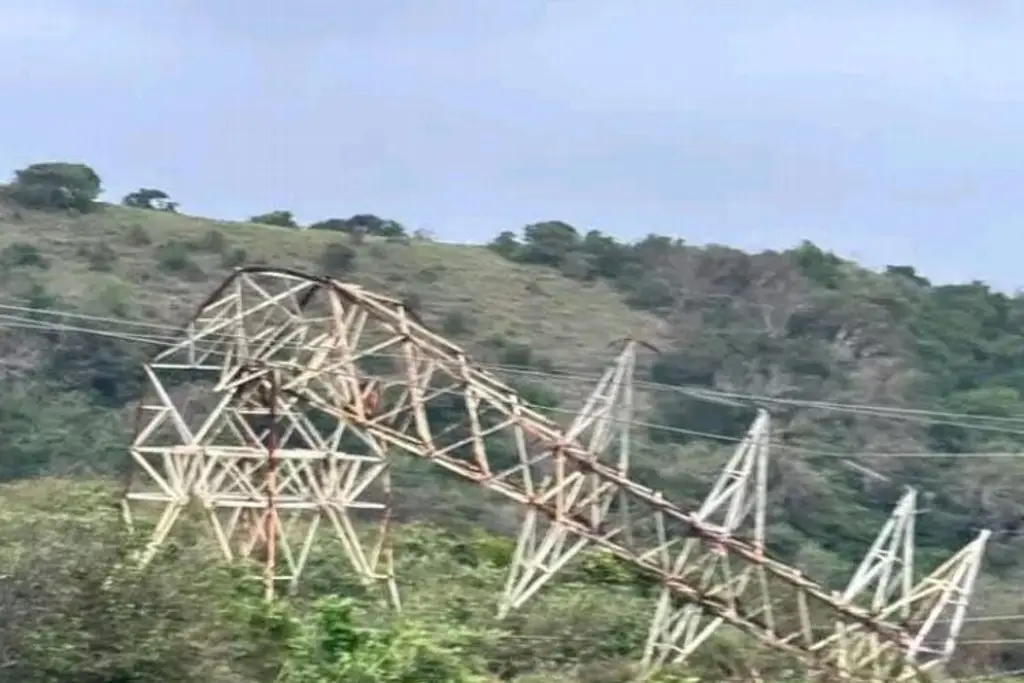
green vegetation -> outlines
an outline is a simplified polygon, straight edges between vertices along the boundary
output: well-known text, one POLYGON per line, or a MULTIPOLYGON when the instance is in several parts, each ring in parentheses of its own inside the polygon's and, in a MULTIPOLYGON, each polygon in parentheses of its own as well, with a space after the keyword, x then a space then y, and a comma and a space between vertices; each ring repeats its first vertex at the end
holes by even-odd
MULTIPOLYGON (((608 343, 630 334, 663 350, 645 359, 642 375, 651 381, 793 400, 921 408, 968 417, 897 419, 778 403, 772 498, 772 553, 838 587, 866 548, 904 485, 917 484, 929 503, 919 523, 922 564, 932 566, 984 526, 995 531, 974 615, 1024 613, 1024 459, 856 457, 864 452, 1024 452, 1024 298, 993 291, 981 283, 935 286, 904 265, 873 273, 806 243, 788 251, 753 254, 653 235, 630 245, 553 220, 503 234, 486 247, 438 244, 407 232, 399 222, 365 214, 299 227, 291 211, 277 210, 238 224, 189 217, 162 190, 141 189, 116 206, 97 203, 101 178, 85 165, 52 163, 23 168, 0 193, 0 303, 2 311, 0 383, 0 512, 0 678, 23 681, 149 682, 420 683, 504 680, 520 683, 614 683, 627 680, 640 651, 653 601, 644 587, 594 556, 577 563, 523 612, 502 623, 492 619, 513 513, 477 491, 410 462, 396 473, 400 518, 417 523, 399 528, 399 572, 409 609, 400 619, 386 615, 375 594, 355 585, 330 543, 323 544, 300 596, 269 609, 244 567, 221 567, 201 533, 185 528, 153 569, 139 573, 123 569, 131 545, 111 507, 140 386, 139 366, 226 274, 239 265, 265 264, 335 275, 391 293, 485 362, 536 371, 535 377, 510 376, 528 398, 562 420, 587 388, 575 375, 598 372, 611 355, 608 343), (149 324, 106 337, 82 327, 108 328, 113 318, 149 324)), ((672 429, 639 428, 635 476, 686 506, 699 500, 729 448, 694 432, 738 437, 753 416, 750 409, 654 390, 641 392, 641 420, 672 429)), ((1024 667, 1024 620, 978 622, 967 630, 959 659, 957 669, 978 673, 1024 667)), ((749 670, 781 675, 781 662, 724 633, 684 673, 716 681, 749 670)), ((686 679, 669 671, 663 681, 686 679)))

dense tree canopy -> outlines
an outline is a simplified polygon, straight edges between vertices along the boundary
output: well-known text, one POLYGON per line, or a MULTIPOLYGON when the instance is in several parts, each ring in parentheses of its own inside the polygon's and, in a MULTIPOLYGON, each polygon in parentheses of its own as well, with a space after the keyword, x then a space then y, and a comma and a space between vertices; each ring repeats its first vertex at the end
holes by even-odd
POLYGON ((46 209, 74 209, 86 212, 92 208, 102 189, 100 178, 92 168, 84 164, 65 162, 44 162, 34 164, 15 172, 15 179, 7 188, 7 194, 15 201, 27 207, 46 209))

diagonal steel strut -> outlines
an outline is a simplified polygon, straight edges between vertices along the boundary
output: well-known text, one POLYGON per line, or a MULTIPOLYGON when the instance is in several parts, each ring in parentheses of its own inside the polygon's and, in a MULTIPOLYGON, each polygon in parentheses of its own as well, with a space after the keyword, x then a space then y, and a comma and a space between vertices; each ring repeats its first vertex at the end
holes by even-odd
MULTIPOLYGON (((630 454, 630 429, 633 416, 633 377, 636 359, 636 342, 629 339, 613 365, 608 368, 566 432, 566 439, 585 444, 590 452, 600 455, 614 446, 612 455, 616 456, 613 466, 623 476, 627 476, 630 454)), ((503 618, 512 610, 518 608, 538 591, 590 543, 586 536, 573 536, 566 527, 549 521, 548 517, 535 508, 527 508, 509 570, 505 590, 499 605, 499 617, 503 618)), ((602 525, 616 502, 620 513, 628 514, 622 500, 593 473, 573 480, 568 488, 557 492, 559 505, 576 509, 586 508, 590 524, 595 527, 602 525)), ((548 449, 553 468, 563 468, 567 465, 557 449, 548 449)), ((539 484, 538 489, 552 491, 555 474, 551 472, 539 484)))
POLYGON ((884 619, 897 619, 907 627, 908 635, 901 648, 871 632, 848 632, 846 623, 835 623, 831 655, 838 670, 848 675, 856 674, 875 683, 895 683, 920 679, 921 672, 934 673, 952 657, 989 534, 984 532, 919 583, 915 583, 914 539, 917 492, 913 489, 907 489, 849 582, 841 597, 851 603, 863 602, 875 614, 884 619), (940 644, 929 643, 941 627, 945 630, 940 644))
MULTIPOLYGON (((755 548, 764 549, 766 520, 768 461, 770 418, 766 410, 759 410, 757 417, 723 470, 712 490, 694 516, 724 538, 746 536, 755 548)), ((651 624, 642 665, 642 678, 647 678, 667 662, 681 663, 706 641, 723 622, 721 617, 707 616, 699 603, 680 601, 669 587, 664 587, 651 624)), ((705 597, 716 597, 734 603, 742 597, 750 580, 764 581, 763 567, 757 564, 731 565, 728 553, 712 544, 710 549, 701 537, 689 537, 673 562, 672 575, 694 582, 705 597)), ((767 622, 771 620, 771 604, 765 603, 760 606, 767 622)))

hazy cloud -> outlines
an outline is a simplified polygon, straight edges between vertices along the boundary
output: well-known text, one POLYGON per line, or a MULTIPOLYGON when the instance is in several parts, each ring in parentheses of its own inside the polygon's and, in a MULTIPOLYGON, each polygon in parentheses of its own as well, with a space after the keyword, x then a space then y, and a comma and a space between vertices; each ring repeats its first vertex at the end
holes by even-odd
POLYGON ((275 208, 292 208, 305 220, 372 210, 434 231, 447 240, 479 240, 532 220, 556 218, 630 238, 652 231, 749 247, 789 246, 804 237, 876 265, 913 262, 934 278, 985 278, 1009 288, 1020 285, 1014 252, 1024 151, 1024 11, 1021 3, 853 0, 772 2, 679 0, 326 0, 254 1, 8 0, 0 10, 0 82, 11 105, 0 111, 0 123, 8 133, 1 162, 10 168, 41 158, 79 158, 96 165, 115 194, 146 184, 166 188, 190 211, 237 217, 275 208))

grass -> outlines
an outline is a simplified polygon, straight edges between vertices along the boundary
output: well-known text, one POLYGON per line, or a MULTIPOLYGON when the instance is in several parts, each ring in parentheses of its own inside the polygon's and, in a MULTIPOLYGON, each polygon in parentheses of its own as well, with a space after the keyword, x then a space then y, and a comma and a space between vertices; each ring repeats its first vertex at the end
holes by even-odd
POLYGON ((236 266, 261 264, 319 273, 327 246, 341 241, 356 251, 355 271, 346 278, 391 295, 406 296, 414 292, 422 302, 425 318, 439 327, 455 313, 461 320, 460 343, 496 340, 526 344, 559 367, 590 370, 601 366, 611 355, 608 344, 629 334, 656 342, 660 327, 655 317, 628 308, 619 294, 603 283, 586 284, 567 279, 550 270, 510 263, 483 247, 415 241, 406 244, 372 240, 356 246, 335 232, 301 231, 249 223, 235 223, 115 206, 105 206, 94 214, 76 216, 0 208, 0 251, 7 249, 19 260, 16 277, 0 277, 0 298, 24 298, 29 282, 76 308, 176 325, 184 322, 207 293, 236 266), (34 247, 44 263, 36 263, 26 248, 34 247))

